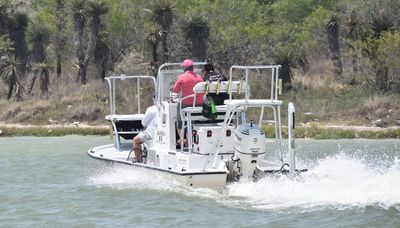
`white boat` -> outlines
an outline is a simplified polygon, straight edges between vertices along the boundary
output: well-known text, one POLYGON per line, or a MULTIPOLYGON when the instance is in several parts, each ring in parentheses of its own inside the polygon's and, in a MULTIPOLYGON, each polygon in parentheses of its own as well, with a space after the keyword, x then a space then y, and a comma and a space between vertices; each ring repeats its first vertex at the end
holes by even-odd
MULTIPOLYGON (((223 105, 216 105, 217 115, 214 119, 208 119, 202 115, 202 107, 190 106, 182 109, 181 113, 177 113, 177 105, 181 105, 183 98, 179 99, 176 103, 172 102, 169 92, 181 71, 180 63, 166 63, 159 68, 157 79, 151 76, 112 76, 106 78, 109 86, 110 96, 110 114, 105 117, 111 123, 115 140, 114 144, 99 146, 88 150, 88 156, 101 160, 120 163, 161 172, 168 173, 183 185, 198 188, 204 188, 223 189, 227 183, 244 179, 257 180, 266 174, 277 173, 286 173, 293 175, 306 169, 296 169, 293 131, 294 127, 294 107, 292 103, 288 103, 288 127, 289 131, 288 150, 284 151, 282 136, 281 111, 282 101, 278 99, 279 85, 278 73, 280 65, 256 66, 231 66, 229 74, 229 80, 221 82, 200 82, 193 88, 194 94, 225 93, 229 94, 229 99, 225 100, 223 105), (157 109, 156 124, 156 132, 152 139, 142 145, 144 161, 140 163, 134 161, 132 150, 132 138, 142 130, 141 120, 144 116, 141 112, 141 105, 144 100, 150 101, 152 94, 144 98, 139 85, 145 81, 151 85, 154 92, 157 109), (137 83, 136 98, 137 114, 117 114, 116 107, 116 83, 122 80, 133 80, 137 83), (187 146, 182 142, 177 146, 177 139, 176 126, 177 114, 182 116, 185 123, 180 135, 184 135, 183 128, 191 133, 187 139, 187 146), (261 126, 264 122, 274 125, 275 135, 272 146, 267 146, 265 134, 261 126), (258 98, 252 98, 251 89, 253 85, 258 87, 257 94, 258 98), (249 76, 256 74, 259 82, 249 76)), ((194 63, 196 72, 205 63, 194 63)))

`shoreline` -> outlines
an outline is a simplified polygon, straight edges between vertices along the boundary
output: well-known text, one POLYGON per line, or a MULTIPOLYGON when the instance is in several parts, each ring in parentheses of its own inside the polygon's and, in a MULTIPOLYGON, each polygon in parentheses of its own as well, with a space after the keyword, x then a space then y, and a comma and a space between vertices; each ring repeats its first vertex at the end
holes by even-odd
POLYGON ((19 124, 10 124, 0 123, 0 137, 28 136, 54 136, 77 135, 110 135, 111 126, 101 125, 89 125, 85 123, 80 123, 58 124, 43 125, 19 124))
MULTIPOLYGON (((361 138, 377 139, 388 138, 392 138, 396 139, 400 138, 400 126, 391 126, 386 128, 366 126, 328 125, 310 124, 301 124, 300 126, 296 126, 295 131, 296 138, 330 139, 361 138)), ((108 135, 112 134, 111 130, 111 126, 103 125, 90 125, 86 123, 82 123, 74 122, 76 123, 40 125, 22 124, 14 124, 0 123, 0 137, 29 136, 60 136, 76 134, 77 135, 108 135)), ((273 127, 269 126, 262 126, 267 135, 274 136, 273 127)), ((287 137, 287 127, 284 126, 283 131, 283 137, 287 137)))

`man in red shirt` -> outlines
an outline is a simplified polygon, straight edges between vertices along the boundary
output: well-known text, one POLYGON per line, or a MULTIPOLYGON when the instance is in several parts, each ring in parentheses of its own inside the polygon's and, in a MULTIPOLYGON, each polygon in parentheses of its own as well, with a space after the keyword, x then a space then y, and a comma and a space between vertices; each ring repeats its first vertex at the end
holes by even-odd
MULTIPOLYGON (((182 68, 183 67, 185 72, 183 74, 179 75, 177 80, 173 88, 172 92, 177 93, 182 92, 182 98, 189 95, 194 94, 193 89, 194 86, 198 83, 203 81, 202 77, 194 72, 193 69, 194 71, 193 61, 189 59, 185 59, 182 64, 182 68)), ((179 134, 182 127, 182 122, 180 112, 180 108, 178 104, 177 116, 177 120, 178 124, 177 129, 179 134)), ((182 101, 182 108, 186 107, 194 105, 193 104, 193 98, 187 98, 182 101)), ((203 101, 203 95, 204 94, 200 93, 196 95, 196 106, 201 105, 202 105, 203 101)))

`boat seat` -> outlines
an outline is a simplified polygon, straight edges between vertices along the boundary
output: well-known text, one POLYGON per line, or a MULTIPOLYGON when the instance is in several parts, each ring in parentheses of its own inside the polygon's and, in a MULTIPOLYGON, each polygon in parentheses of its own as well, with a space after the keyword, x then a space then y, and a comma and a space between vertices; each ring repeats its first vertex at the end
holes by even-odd
MULTIPOLYGON (((209 120, 201 115, 202 111, 202 106, 195 106, 196 102, 196 95, 200 93, 216 93, 214 94, 226 93, 230 94, 237 93, 239 94, 245 92, 246 84, 242 81, 231 81, 233 82, 225 81, 214 81, 212 82, 200 82, 195 85, 193 89, 194 94, 183 97, 180 101, 178 105, 182 105, 182 101, 189 98, 193 98, 193 106, 186 107, 181 110, 182 114, 186 114, 191 115, 192 119, 193 120, 201 119, 205 120, 209 120)), ((227 105, 216 105, 217 114, 218 114, 216 119, 223 119, 227 111, 228 107, 227 105)))
POLYGON ((241 106, 245 105, 249 107, 253 107, 272 106, 278 106, 282 105, 282 101, 278 100, 268 99, 253 99, 249 100, 241 99, 236 99, 234 100, 225 100, 224 103, 227 106, 241 106))
POLYGON ((106 115, 105 119, 111 122, 113 127, 113 132, 116 136, 120 136, 126 140, 130 140, 134 138, 139 132, 143 130, 143 127, 141 122, 145 114, 120 115, 116 114, 111 114, 113 115, 106 115))
POLYGON ((226 81, 200 82, 195 85, 193 89, 194 94, 203 93, 215 93, 217 94, 222 93, 226 93, 231 94, 235 93, 239 94, 244 93, 247 87, 247 84, 241 80, 239 81, 230 81, 232 82, 226 81))

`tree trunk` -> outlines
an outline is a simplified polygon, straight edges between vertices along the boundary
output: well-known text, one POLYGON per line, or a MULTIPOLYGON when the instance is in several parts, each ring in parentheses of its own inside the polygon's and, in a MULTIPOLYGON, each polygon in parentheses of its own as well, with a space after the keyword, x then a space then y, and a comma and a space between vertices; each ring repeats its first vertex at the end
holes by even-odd
POLYGON ((31 95, 33 89, 37 76, 37 72, 33 72, 31 77, 28 83, 28 95, 31 95))
POLYGON ((17 90, 16 93, 16 97, 17 101, 23 101, 25 97, 25 90, 23 86, 21 85, 23 84, 18 83, 16 86, 17 90))
POLYGON ((11 98, 14 86, 14 85, 11 80, 9 83, 9 88, 7 96, 7 100, 9 100, 11 98))
POLYGON ((338 81, 343 81, 343 72, 341 59, 340 54, 339 32, 339 26, 337 22, 333 20, 331 20, 327 27, 327 32, 328 44, 330 52, 331 59, 333 63, 334 67, 334 73, 338 81))
POLYGON ((86 51, 80 70, 80 73, 81 83, 84 84, 86 83, 86 71, 91 58, 92 57, 97 43, 99 31, 100 19, 98 18, 93 18, 91 22, 91 30, 87 48, 86 51))
POLYGON ((79 77, 81 84, 86 84, 86 69, 87 65, 86 67, 83 63, 81 65, 80 63, 79 72, 78 70, 79 76, 79 77))
POLYGON ((168 62, 168 54, 167 39, 167 33, 164 33, 162 37, 163 54, 163 61, 164 63, 168 62))
POLYGON ((56 70, 57 74, 57 78, 60 78, 61 76, 62 71, 62 67, 61 63, 62 59, 61 54, 57 54, 57 66, 56 70))
POLYGON ((47 70, 43 70, 40 75, 40 83, 41 97, 45 97, 48 93, 49 79, 49 71, 47 70))
POLYGON ((156 66, 158 62, 157 44, 157 43, 153 43, 152 46, 152 52, 153 62, 156 66))
POLYGON ((10 32, 10 38, 13 43, 13 47, 15 48, 15 58, 19 60, 20 62, 17 67, 19 72, 21 73, 22 78, 24 78, 26 73, 26 68, 28 56, 27 45, 25 41, 25 30, 16 30, 18 31, 14 31, 10 32))
POLYGON ((384 63, 377 63, 375 69, 376 69, 375 76, 375 83, 378 90, 385 91, 389 89, 388 82, 389 76, 388 78, 389 73, 389 69, 387 65, 384 63))
POLYGON ((353 72, 356 73, 358 73, 357 57, 357 56, 358 55, 353 54, 352 57, 353 72))
POLYGON ((57 33, 55 39, 55 50, 57 57, 57 61, 56 65, 57 69, 56 70, 57 74, 57 78, 61 78, 62 68, 62 62, 61 64, 62 58, 62 54, 64 51, 65 45, 65 41, 64 32, 66 25, 65 0, 57 0, 56 3, 56 27, 57 33))
POLYGON ((106 64, 103 62, 102 61, 101 68, 101 77, 104 82, 106 75, 106 64))
POLYGON ((205 41, 203 40, 193 40, 192 43, 192 51, 193 59, 196 61, 204 61, 206 58, 206 48, 205 41))
POLYGON ((75 53, 77 58, 78 64, 77 64, 79 68, 78 71, 78 73, 77 80, 84 81, 86 81, 86 79, 82 79, 81 76, 81 70, 83 63, 84 59, 83 46, 83 33, 84 29, 83 25, 77 24, 79 25, 75 25, 74 32, 74 41, 75 53))
POLYGON ((79 37, 75 43, 76 48, 76 52, 78 63, 79 68, 78 71, 78 75, 77 80, 83 81, 87 81, 86 80, 81 78, 81 71, 84 59, 83 50, 82 41, 82 37, 79 37))
POLYGON ((283 88, 285 91, 290 89, 292 86, 291 80, 292 74, 290 66, 284 64, 283 66, 282 64, 282 69, 280 73, 282 80, 283 88))
POLYGON ((158 71, 158 56, 157 49, 158 43, 154 43, 150 44, 152 45, 152 51, 153 61, 150 65, 152 73, 155 77, 157 77, 158 71))

